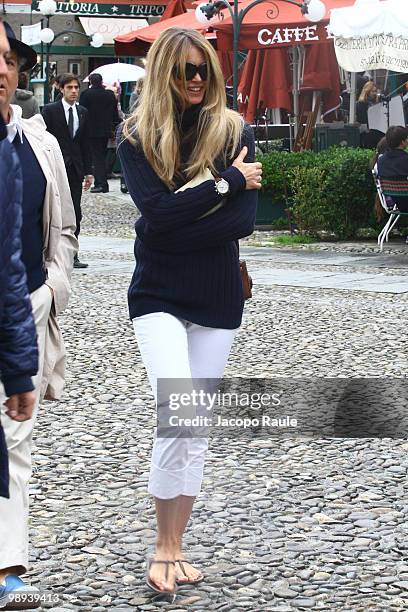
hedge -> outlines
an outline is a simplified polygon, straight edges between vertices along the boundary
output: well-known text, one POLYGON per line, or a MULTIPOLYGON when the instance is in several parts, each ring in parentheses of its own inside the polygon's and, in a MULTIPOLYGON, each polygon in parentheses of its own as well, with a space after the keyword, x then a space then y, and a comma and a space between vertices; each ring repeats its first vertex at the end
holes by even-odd
POLYGON ((323 231, 333 233, 338 239, 349 239, 355 237, 360 228, 377 227, 373 211, 375 195, 375 189, 370 165, 374 152, 366 149, 337 147, 332 147, 320 153, 309 151, 298 153, 290 153, 283 151, 273 151, 267 154, 261 154, 256 157, 263 165, 263 191, 271 194, 271 199, 276 202, 291 201, 293 216, 300 230, 307 234, 317 236, 323 231))

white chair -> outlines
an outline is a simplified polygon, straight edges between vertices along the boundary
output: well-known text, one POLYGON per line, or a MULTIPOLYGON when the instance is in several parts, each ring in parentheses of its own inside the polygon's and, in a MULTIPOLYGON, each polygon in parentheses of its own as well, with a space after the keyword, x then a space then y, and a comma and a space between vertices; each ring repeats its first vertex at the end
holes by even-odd
POLYGON ((379 176, 377 163, 372 171, 378 195, 381 205, 389 217, 384 227, 379 234, 377 242, 382 252, 384 242, 388 242, 389 235, 392 230, 401 216, 408 216, 408 179, 403 179, 400 177, 385 178, 379 176))

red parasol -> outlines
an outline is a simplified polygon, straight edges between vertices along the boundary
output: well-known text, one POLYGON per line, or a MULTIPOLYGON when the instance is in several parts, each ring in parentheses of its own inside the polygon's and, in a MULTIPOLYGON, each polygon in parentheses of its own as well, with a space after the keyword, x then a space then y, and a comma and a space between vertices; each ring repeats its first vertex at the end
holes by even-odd
MULTIPOLYGON (((276 49, 260 50, 249 50, 246 62, 238 88, 238 95, 239 111, 243 113, 247 121, 253 122, 259 109, 281 108, 291 111, 293 107, 290 93, 293 88, 286 47, 276 49)), ((312 106, 312 95, 314 91, 323 91, 323 111, 333 108, 338 104, 341 89, 338 66, 332 41, 323 44, 307 46, 306 50, 304 74, 300 87, 302 105, 306 102, 305 109, 312 106)))
POLYGON ((238 103, 239 111, 244 114, 247 121, 252 123, 256 117, 258 109, 275 108, 283 108, 289 111, 293 108, 290 95, 291 83, 291 77, 286 49, 279 49, 255 51, 250 50, 244 67, 238 88, 238 103))
MULTIPOLYGON (((324 45, 308 46, 306 51, 304 77, 300 89, 304 101, 308 92, 319 91, 323 92, 323 110, 324 112, 333 108, 339 104, 339 98, 341 90, 338 64, 336 57, 333 42, 328 40, 324 45)), ((312 102, 310 98, 310 110, 312 106, 312 102)))

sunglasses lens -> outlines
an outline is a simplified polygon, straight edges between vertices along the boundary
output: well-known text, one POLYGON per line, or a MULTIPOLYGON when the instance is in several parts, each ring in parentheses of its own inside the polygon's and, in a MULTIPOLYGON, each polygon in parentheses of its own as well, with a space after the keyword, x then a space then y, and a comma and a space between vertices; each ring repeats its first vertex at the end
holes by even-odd
POLYGON ((206 81, 208 78, 208 67, 206 62, 198 67, 198 71, 200 76, 203 81, 206 81))
POLYGON ((190 62, 186 62, 185 75, 186 81, 192 80, 198 72, 202 80, 205 81, 208 79, 208 67, 206 63, 204 63, 198 66, 190 62))
POLYGON ((194 63, 186 62, 185 75, 186 80, 189 81, 193 79, 197 72, 197 67, 194 63))

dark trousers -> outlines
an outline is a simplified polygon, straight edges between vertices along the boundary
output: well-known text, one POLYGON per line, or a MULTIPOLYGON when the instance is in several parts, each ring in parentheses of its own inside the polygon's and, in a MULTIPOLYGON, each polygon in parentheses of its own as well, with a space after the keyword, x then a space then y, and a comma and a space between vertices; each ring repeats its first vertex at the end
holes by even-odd
POLYGON ((106 172, 106 157, 108 138, 102 137, 91 137, 89 140, 91 150, 94 173, 94 186, 104 188, 108 187, 106 172))
POLYGON ((79 176, 74 166, 70 165, 66 167, 69 184, 75 212, 76 221, 76 225, 75 236, 78 238, 80 231, 80 225, 82 218, 81 203, 82 189, 83 177, 79 176))
POLYGON ((116 160, 116 146, 115 148, 109 147, 107 150, 105 163, 106 161, 106 171, 107 177, 111 177, 112 176, 116 160))

